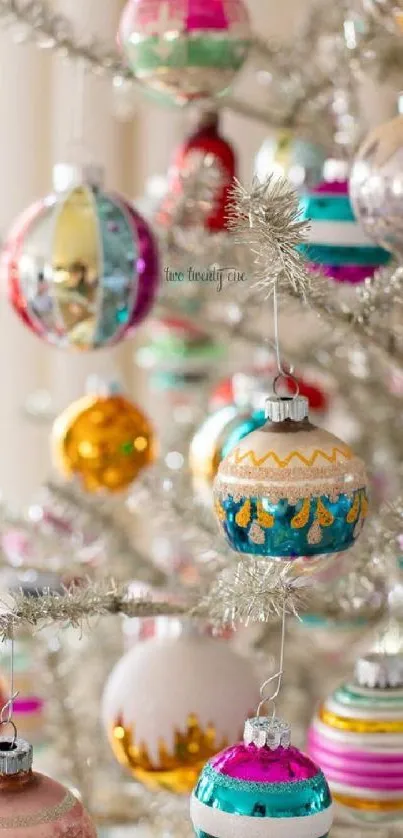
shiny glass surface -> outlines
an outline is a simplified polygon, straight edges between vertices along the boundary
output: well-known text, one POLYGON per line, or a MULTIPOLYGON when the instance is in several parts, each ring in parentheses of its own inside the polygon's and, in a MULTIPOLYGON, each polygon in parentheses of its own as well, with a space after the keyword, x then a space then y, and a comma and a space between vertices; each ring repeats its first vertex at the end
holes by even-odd
POLYGON ((231 495, 219 500, 224 513, 220 522, 225 535, 232 548, 237 552, 269 557, 293 559, 302 556, 312 556, 343 551, 351 547, 358 536, 357 519, 349 524, 347 517, 352 509, 356 498, 364 490, 360 490, 349 495, 341 494, 335 502, 324 496, 307 500, 300 500, 296 503, 291 503, 287 498, 275 503, 265 498, 243 498, 235 500, 231 495), (319 538, 316 543, 312 543, 309 536, 313 526, 317 526, 315 514, 319 500, 332 515, 332 523, 317 530, 319 538), (292 523, 308 502, 305 525, 297 528, 292 523), (260 526, 258 522, 264 512, 273 519, 272 526, 260 526), (250 501, 250 512, 246 520, 240 521, 242 510, 250 501))

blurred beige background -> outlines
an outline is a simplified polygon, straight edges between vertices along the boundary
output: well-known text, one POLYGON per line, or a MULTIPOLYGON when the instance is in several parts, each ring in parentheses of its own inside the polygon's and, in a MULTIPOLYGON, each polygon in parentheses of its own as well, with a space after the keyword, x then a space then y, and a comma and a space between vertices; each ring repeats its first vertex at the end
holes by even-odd
MULTIPOLYGON (((50 191, 52 164, 71 160, 73 123, 77 120, 79 91, 78 73, 70 63, 46 50, 13 42, 9 33, 0 32, 0 45, 3 72, 0 77, 0 112, 3 118, 0 138, 1 181, 0 202, 0 236, 4 236, 13 219, 35 199, 50 191)), ((57 408, 64 406, 83 392, 86 377, 92 373, 122 378, 133 392, 136 378, 132 345, 90 355, 71 355, 44 346, 20 325, 9 309, 3 291, 0 314, 1 328, 0 490, 5 499, 19 505, 26 502, 51 470, 48 448, 49 425, 33 422, 24 415, 24 403, 31 392, 44 388, 51 390, 57 408)), ((109 79, 91 77, 86 80, 84 142, 87 157, 104 166, 107 184, 133 197, 140 197, 151 175, 165 173, 174 147, 184 134, 185 120, 182 114, 168 110, 161 111, 141 99, 136 100, 134 117, 127 123, 118 122, 114 116, 118 104, 109 79)), ((79 33, 88 39, 92 33, 112 43, 123 3, 118 0, 54 0, 56 6, 70 18, 79 33)), ((255 30, 262 35, 292 38, 309 0, 248 0, 255 30)), ((228 114, 225 118, 225 131, 240 152, 241 178, 248 179, 252 171, 254 155, 268 132, 263 125, 228 114)), ((393 109, 393 96, 376 96, 371 85, 367 96, 371 102, 370 115, 378 122, 393 109)), ((240 81, 237 90, 251 96, 247 74, 240 81)), ((15 33, 17 41, 23 41, 26 33, 22 30, 15 33)))

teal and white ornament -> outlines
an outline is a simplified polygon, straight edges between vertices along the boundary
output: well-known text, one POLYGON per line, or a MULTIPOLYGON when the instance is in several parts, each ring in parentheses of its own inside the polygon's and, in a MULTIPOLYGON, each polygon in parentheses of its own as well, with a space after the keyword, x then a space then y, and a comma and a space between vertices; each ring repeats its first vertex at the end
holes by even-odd
POLYGON ((245 723, 244 741, 228 748, 209 761, 202 772, 191 799, 191 817, 197 838, 288 838, 326 838, 332 825, 333 809, 329 788, 324 775, 314 762, 296 748, 290 745, 290 727, 277 717, 255 717, 245 723))

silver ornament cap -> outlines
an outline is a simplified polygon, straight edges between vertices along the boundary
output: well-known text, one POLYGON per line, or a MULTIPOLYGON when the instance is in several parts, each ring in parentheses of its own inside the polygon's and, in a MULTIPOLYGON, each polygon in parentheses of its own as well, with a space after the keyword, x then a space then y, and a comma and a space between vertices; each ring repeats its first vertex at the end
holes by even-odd
POLYGON ((11 776, 28 772, 32 769, 33 759, 33 749, 31 744, 24 740, 19 738, 2 738, 0 741, 0 775, 4 775, 11 776))
POLYGON ((403 655, 390 655, 378 653, 371 653, 357 661, 355 669, 355 676, 359 686, 375 689, 399 688, 403 687, 403 655))
POLYGON ((258 748, 268 748, 271 750, 275 750, 280 747, 289 748, 291 741, 291 729, 288 723, 276 717, 265 717, 259 716, 248 719, 245 723, 244 732, 244 741, 245 745, 253 744, 258 748))
POLYGON ((309 403, 307 397, 297 396, 291 397, 286 397, 272 396, 267 399, 265 408, 266 418, 273 422, 282 422, 288 419, 299 423, 308 417, 309 409, 309 403))

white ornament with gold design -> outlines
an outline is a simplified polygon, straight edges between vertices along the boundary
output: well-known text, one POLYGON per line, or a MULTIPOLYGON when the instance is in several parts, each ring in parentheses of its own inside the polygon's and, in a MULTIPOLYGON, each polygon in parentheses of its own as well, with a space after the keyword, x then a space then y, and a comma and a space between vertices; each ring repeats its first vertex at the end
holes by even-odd
POLYGON ((238 552, 287 560, 305 558, 298 566, 310 568, 310 558, 338 553, 350 548, 361 531, 367 512, 367 479, 363 462, 336 436, 311 424, 308 419, 308 402, 304 397, 268 399, 266 406, 267 423, 260 429, 245 437, 220 465, 215 484, 215 507, 217 517, 230 545, 238 552))
MULTIPOLYGON (((206 761, 241 735, 245 716, 253 712, 259 701, 259 688, 251 664, 232 649, 230 642, 209 638, 196 627, 185 623, 180 636, 160 636, 138 644, 118 662, 107 682, 103 702, 103 717, 113 751, 119 762, 129 770, 133 777, 152 789, 164 789, 177 793, 189 793, 206 761)), ((175 621, 169 621, 168 626, 176 631, 175 621)))

